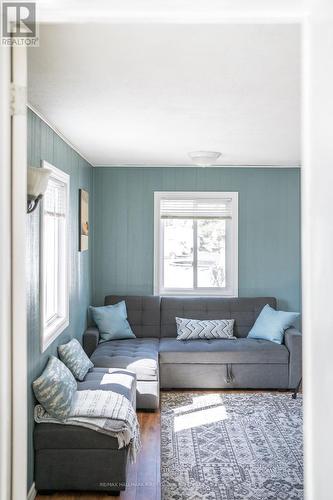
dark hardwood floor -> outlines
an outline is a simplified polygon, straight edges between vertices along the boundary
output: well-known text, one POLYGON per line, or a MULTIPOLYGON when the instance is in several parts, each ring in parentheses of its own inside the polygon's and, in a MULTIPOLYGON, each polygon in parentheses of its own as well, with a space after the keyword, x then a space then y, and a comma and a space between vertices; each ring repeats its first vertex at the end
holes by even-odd
POLYGON ((128 485, 125 491, 121 492, 120 496, 111 496, 104 493, 71 492, 59 493, 55 493, 51 495, 37 495, 36 500, 110 500, 114 499, 123 500, 160 500, 161 496, 160 489, 160 411, 153 412, 138 412, 138 416, 141 430, 142 449, 138 457, 136 464, 129 464, 128 468, 127 481, 128 485))

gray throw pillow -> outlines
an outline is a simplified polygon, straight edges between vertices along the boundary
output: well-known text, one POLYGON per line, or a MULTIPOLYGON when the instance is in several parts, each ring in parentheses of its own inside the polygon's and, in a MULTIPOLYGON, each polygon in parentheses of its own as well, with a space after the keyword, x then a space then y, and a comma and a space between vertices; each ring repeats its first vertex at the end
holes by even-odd
POLYGON ((60 360, 51 355, 42 374, 33 383, 33 388, 36 398, 48 413, 53 417, 60 420, 64 419, 69 415, 72 403, 73 396, 77 389, 77 384, 71 372, 60 360))
POLYGON ((76 339, 72 339, 71 341, 65 344, 58 346, 58 353, 61 360, 67 367, 71 371, 73 375, 77 380, 82 381, 86 375, 89 370, 94 366, 84 351, 80 343, 76 339))
POLYGON ((234 319, 222 320, 201 320, 180 318, 176 317, 177 333, 177 340, 187 340, 210 339, 235 339, 233 333, 234 319))

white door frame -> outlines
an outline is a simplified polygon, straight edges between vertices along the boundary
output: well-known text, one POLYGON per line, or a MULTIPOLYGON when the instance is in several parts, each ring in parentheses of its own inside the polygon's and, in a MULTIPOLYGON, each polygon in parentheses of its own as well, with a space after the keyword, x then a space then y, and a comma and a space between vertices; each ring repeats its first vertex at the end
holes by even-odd
MULTIPOLYGON (((290 19, 305 24, 303 56, 306 70, 303 75, 303 124, 304 128, 302 184, 302 230, 303 328, 305 423, 306 500, 328 500, 331 496, 330 471, 330 455, 332 447, 332 421, 333 403, 330 394, 332 386, 332 365, 326 356, 332 357, 333 345, 330 293, 325 293, 333 278, 333 271, 329 254, 333 255, 333 240, 331 230, 331 210, 323 210, 323 193, 326 197, 327 186, 333 186, 333 152, 324 128, 322 141, 311 124, 333 126, 323 115, 333 111, 332 97, 333 79, 332 58, 326 60, 325 72, 314 74, 312 65, 327 49, 329 41, 333 46, 332 27, 328 25, 329 15, 333 20, 332 2, 325 0, 308 0, 307 4, 314 10, 304 22, 302 9, 297 9, 290 19), (316 96, 312 93, 316 78, 316 96), (316 153, 320 154, 320 162, 316 161, 316 153), (316 263, 319 255, 319 271, 316 263)), ((26 328, 24 235, 25 231, 25 216, 26 138, 22 138, 26 127, 25 117, 14 117, 13 122, 20 132, 22 152, 14 154, 13 187, 15 194, 11 211, 5 188, 9 182, 8 149, 1 136, 1 159, 5 168, 0 169, 0 218, 5 245, 0 248, 0 270, 5 279, 1 279, 0 292, 2 301, 0 305, 1 345, 5 350, 0 355, 5 364, 0 364, 1 376, 9 376, 9 358, 5 356, 9 348, 8 332, 12 332, 14 369, 13 426, 14 433, 13 448, 13 499, 22 500, 26 494, 26 393, 26 328), (12 252, 12 302, 8 300, 8 268, 10 241, 13 245, 12 252), (5 239, 10 235, 9 218, 12 214, 13 220, 12 240, 5 239), (10 316, 9 307, 12 303, 14 307, 10 316)), ((289 22, 285 14, 291 3, 300 5, 304 2, 281 1, 271 2, 276 8, 276 14, 267 7, 268 1, 263 0, 261 10, 257 8, 260 1, 246 2, 246 7, 237 2, 238 11, 222 22, 262 22, 289 22), (256 16, 250 15, 252 2, 256 7, 256 16)), ((4 407, 6 419, 1 419, 0 430, 4 445, 1 451, 1 462, 9 457, 8 436, 10 410, 4 407)), ((1 499, 8 500, 10 493, 10 483, 8 466, 1 469, 0 486, 1 499)), ((2 70, 0 88, 2 103, 6 102, 8 89, 4 83, 6 74, 2 70)), ((22 80, 18 70, 13 73, 25 87, 26 65, 22 60, 22 80)), ((4 114, 0 116, 1 128, 7 127, 8 117, 4 114)), ((44 12, 44 21, 52 21, 55 14, 44 12)), ((7 71, 6 56, 1 48, 1 59, 7 71)), ((10 397, 8 390, 3 382, 0 391, 10 397)), ((78 19, 82 14, 83 9, 78 6, 78 19)), ((66 11, 60 20, 66 20, 66 11)), ((105 22, 106 18, 103 12, 101 18, 105 22)), ((25 50, 18 47, 17 52, 25 50)))
POLYGON ((0 125, 0 219, 1 232, 0 253, 0 371, 0 451, 0 499, 9 500, 11 496, 11 437, 12 433, 11 426, 11 403, 12 399, 11 382, 11 334, 12 330, 11 317, 11 138, 10 129, 11 125, 10 110, 10 88, 11 72, 10 49, 6 47, 0 47, 0 96, 1 102, 0 125))
POLYGON ((12 265, 11 269, 12 277, 12 363, 13 369, 12 392, 12 424, 13 428, 12 443, 12 500, 21 500, 26 498, 27 492, 27 312, 26 289, 26 257, 25 253, 26 241, 27 196, 27 105, 26 95, 27 89, 27 51, 25 47, 13 47, 12 52, 12 84, 15 88, 14 108, 11 121, 12 139, 12 238, 12 265))
POLYGON ((27 53, 24 47, 11 48, 7 47, 0 47, 1 76, 0 83, 1 112, 0 117, 0 153, 1 157, 0 180, 0 213, 1 233, 0 256, 0 405, 1 412, 0 425, 1 450, 0 455, 1 474, 0 479, 0 500, 23 500, 27 495, 27 325, 26 290, 26 267, 25 248, 26 244, 27 156, 27 122, 26 117, 27 53), (17 90, 12 92, 13 84, 17 90))
POLYGON ((332 212, 333 160, 333 61, 332 57, 333 45, 333 1, 321 0, 309 0, 310 13, 303 23, 303 152, 302 185, 302 274, 303 288, 302 293, 303 313, 304 413, 305 459, 305 491, 307 500, 330 500, 333 496, 331 483, 333 436, 332 424, 333 420, 333 401, 330 395, 333 383, 333 321, 331 285, 333 278, 333 233, 332 212))

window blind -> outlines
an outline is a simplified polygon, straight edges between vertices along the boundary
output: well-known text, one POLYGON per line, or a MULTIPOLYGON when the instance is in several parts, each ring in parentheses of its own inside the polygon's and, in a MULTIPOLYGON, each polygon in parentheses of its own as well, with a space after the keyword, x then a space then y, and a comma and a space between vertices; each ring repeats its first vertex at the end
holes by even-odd
POLYGON ((58 181, 51 178, 48 182, 48 186, 46 192, 44 196, 44 212, 50 215, 60 217, 65 217, 66 211, 66 189, 64 185, 58 181))
POLYGON ((164 199, 161 199, 160 206, 160 215, 162 219, 232 219, 232 198, 210 199, 164 199))

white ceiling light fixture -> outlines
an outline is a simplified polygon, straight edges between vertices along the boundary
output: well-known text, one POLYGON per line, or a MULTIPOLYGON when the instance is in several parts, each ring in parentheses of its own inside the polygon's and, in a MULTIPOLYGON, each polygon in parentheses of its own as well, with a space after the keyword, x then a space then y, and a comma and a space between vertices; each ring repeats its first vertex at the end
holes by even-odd
POLYGON ((203 167, 207 167, 213 165, 218 159, 221 155, 221 152, 211 151, 192 151, 194 152, 189 152, 188 154, 190 158, 195 165, 203 167))

